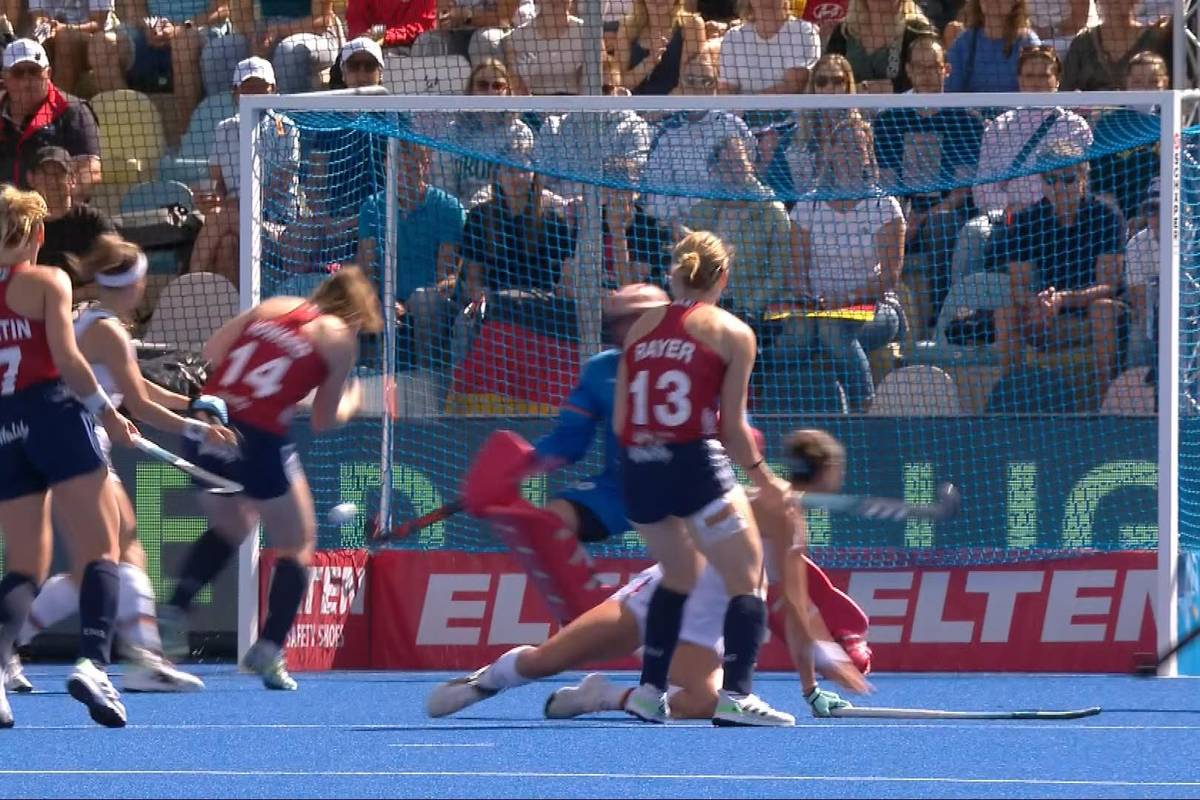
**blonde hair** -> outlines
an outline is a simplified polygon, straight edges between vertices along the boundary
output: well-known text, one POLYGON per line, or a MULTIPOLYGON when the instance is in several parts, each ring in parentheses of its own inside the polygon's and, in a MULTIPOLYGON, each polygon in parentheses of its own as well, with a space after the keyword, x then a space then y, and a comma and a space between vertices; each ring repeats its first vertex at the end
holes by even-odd
POLYGON ((131 268, 142 251, 139 247, 116 234, 106 233, 99 236, 90 250, 82 258, 70 253, 65 254, 68 269, 82 285, 94 281, 99 274, 108 273, 121 273, 131 268))
POLYGON ((707 291, 716 285, 720 277, 728 268, 730 257, 729 249, 719 237, 708 231, 694 231, 685 236, 676 246, 673 253, 676 263, 673 271, 687 288, 700 291, 707 291))
POLYGON ((20 190, 6 183, 0 190, 0 264, 11 264, 30 259, 29 247, 33 242, 39 227, 48 213, 47 205, 43 197, 36 192, 20 190))
POLYGON ((835 178, 833 174, 833 159, 830 155, 832 151, 831 146, 836 138, 848 132, 861 132, 866 138, 865 148, 866 156, 861 166, 864 180, 873 186, 879 183, 879 169, 875 157, 873 130, 870 122, 860 115, 851 116, 835 125, 828 133, 828 141, 823 143, 824 147, 823 165, 819 173, 821 186, 829 187, 835 185, 835 178))
MULTIPOLYGON (((860 40, 863 27, 870 19, 870 15, 865 7, 867 0, 849 0, 846 16, 842 28, 860 40)), ((898 0, 898 6, 894 20, 895 36, 902 36, 904 30, 910 21, 914 20, 928 24, 928 19, 915 0, 898 0)))
MULTIPOLYGON (((630 44, 636 42, 649 23, 649 12, 646 6, 646 0, 634 0, 632 11, 621 21, 625 30, 627 39, 630 44)), ((672 28, 682 26, 685 19, 695 16, 686 10, 684 0, 674 0, 672 10, 672 28)))
POLYGON ((503 62, 495 59, 485 59, 476 64, 469 74, 467 84, 466 94, 470 95, 475 94, 475 81, 478 75, 485 70, 491 70, 501 79, 509 83, 509 92, 511 93, 512 87, 512 83, 508 68, 503 62))
MULTIPOLYGON (((1023 32, 1029 29, 1030 23, 1027 5, 1027 0, 1014 0, 1013 6, 1005 20, 1004 39, 1005 44, 1004 51, 1005 56, 1010 56, 1017 40, 1023 32)), ((968 0, 963 12, 964 27, 982 29, 984 23, 981 0, 968 0)))
POLYGON ((339 317, 350 325, 357 325, 363 333, 379 333, 384 327, 378 292, 359 267, 353 266, 343 266, 340 270, 324 281, 314 291, 308 299, 324 313, 339 317))

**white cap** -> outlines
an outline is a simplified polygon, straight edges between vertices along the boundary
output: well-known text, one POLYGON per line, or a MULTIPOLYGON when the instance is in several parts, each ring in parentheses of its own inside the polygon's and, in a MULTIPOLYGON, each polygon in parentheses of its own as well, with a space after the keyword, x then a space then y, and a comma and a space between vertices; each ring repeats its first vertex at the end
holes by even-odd
POLYGON ((49 61, 46 51, 37 41, 30 39, 17 39, 9 44, 5 49, 3 55, 3 69, 9 69, 18 64, 26 62, 33 63, 43 68, 49 67, 49 61))
POLYGON ((340 53, 340 62, 345 63, 353 55, 359 53, 368 53, 382 69, 385 65, 382 50, 379 44, 371 38, 365 36, 361 36, 345 43, 342 47, 340 53))
POLYGON ((251 57, 238 62, 236 67, 233 82, 234 87, 240 87, 247 79, 258 78, 273 86, 276 85, 275 74, 271 63, 260 57, 251 57))

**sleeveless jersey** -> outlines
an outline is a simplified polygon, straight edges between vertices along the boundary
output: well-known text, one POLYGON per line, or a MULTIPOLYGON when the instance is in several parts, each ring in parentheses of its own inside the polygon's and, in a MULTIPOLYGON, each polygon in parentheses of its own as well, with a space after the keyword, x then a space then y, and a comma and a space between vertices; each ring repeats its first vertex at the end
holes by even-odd
MULTIPOLYGON (((90 307, 79 310, 74 321, 75 339, 80 340, 88 329, 95 323, 101 320, 116 316, 108 311, 94 307, 90 307)), ((99 385, 109 396, 117 407, 124 401, 118 385, 109 369, 101 364, 89 362, 91 368, 99 385)), ((130 343, 131 351, 134 346, 130 343)))
POLYGON ((322 311, 308 303, 304 303, 293 310, 274 318, 253 320, 245 327, 205 385, 204 392, 221 397, 227 402, 232 419, 278 435, 284 435, 295 412, 295 406, 326 379, 327 366, 310 338, 301 328, 321 315, 322 311))
POLYGON ((7 301, 7 292, 10 285, 10 278, 27 268, 19 266, 0 269, 0 396, 6 396, 38 384, 59 379, 60 375, 51 355, 44 321, 30 319, 19 314, 10 308, 7 301))
POLYGON ((628 387, 624 400, 626 413, 620 439, 624 445, 680 444, 715 437, 718 430, 719 399, 726 366, 718 354, 685 331, 684 321, 699 305, 691 303, 673 303, 655 328, 625 348, 622 356, 627 370, 628 387))

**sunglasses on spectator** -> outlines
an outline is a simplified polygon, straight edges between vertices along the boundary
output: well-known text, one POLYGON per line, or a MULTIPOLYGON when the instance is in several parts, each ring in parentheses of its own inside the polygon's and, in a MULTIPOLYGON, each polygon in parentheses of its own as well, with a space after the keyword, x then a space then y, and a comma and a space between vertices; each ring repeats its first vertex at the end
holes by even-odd
POLYGON ((484 79, 476 79, 474 85, 476 90, 484 91, 488 90, 501 91, 509 88, 508 82, 503 80, 495 80, 491 81, 484 79))
POLYGON ((350 72, 370 72, 381 68, 377 62, 372 59, 353 59, 346 61, 343 65, 343 70, 350 72))
POLYGON ((695 88, 707 89, 711 89, 715 88, 718 82, 717 77, 710 75, 689 75, 684 77, 684 83, 688 86, 695 88))
POLYGON ((815 86, 820 87, 838 85, 845 86, 848 82, 845 76, 840 74, 839 75, 817 74, 813 80, 815 86))
POLYGON ((1042 176, 1043 182, 1048 185, 1053 186, 1059 183, 1068 186, 1075 184, 1079 176, 1073 173, 1059 174, 1049 173, 1042 176))

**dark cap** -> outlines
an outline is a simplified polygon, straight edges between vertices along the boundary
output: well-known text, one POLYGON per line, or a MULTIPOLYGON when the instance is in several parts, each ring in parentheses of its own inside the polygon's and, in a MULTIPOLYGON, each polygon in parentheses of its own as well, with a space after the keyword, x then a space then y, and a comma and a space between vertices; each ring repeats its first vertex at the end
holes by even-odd
POLYGON ((66 149, 56 146, 44 146, 36 151, 33 166, 34 169, 39 169, 44 165, 48 163, 58 163, 65 169, 69 171, 72 167, 73 159, 66 149))

